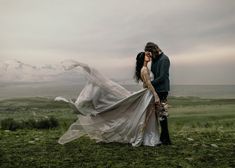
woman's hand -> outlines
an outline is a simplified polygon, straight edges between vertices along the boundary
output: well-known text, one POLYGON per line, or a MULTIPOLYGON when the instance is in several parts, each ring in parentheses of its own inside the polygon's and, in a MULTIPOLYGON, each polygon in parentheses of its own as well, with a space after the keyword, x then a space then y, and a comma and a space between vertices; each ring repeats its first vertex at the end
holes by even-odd
POLYGON ((158 106, 160 105, 160 101, 159 97, 156 97, 155 100, 155 105, 158 106))

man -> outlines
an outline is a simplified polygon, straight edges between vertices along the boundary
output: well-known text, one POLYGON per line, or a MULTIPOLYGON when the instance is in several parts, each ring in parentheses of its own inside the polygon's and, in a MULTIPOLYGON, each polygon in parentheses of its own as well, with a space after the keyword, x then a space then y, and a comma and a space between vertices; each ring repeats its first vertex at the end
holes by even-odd
MULTIPOLYGON (((152 42, 148 42, 145 47, 145 51, 146 53, 150 53, 152 56, 152 60, 151 71, 153 72, 154 76, 154 80, 152 81, 152 85, 153 85, 160 99, 161 103, 166 103, 169 90, 170 90, 170 84, 169 75, 170 61, 168 57, 164 54, 158 46, 158 45, 152 42)), ((165 115, 163 115, 160 120, 161 130, 160 141, 161 139, 162 144, 166 145, 170 145, 171 143, 170 137, 169 136, 168 125, 167 116, 165 115)))

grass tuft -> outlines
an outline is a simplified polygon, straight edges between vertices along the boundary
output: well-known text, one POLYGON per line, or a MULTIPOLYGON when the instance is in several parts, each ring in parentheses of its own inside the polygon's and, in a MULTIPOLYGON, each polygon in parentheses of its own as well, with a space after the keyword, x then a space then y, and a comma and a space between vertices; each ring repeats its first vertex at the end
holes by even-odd
POLYGON ((51 116, 48 119, 48 117, 36 120, 37 119, 29 119, 25 121, 17 121, 12 118, 7 118, 2 120, 1 123, 1 129, 5 130, 16 131, 18 129, 22 129, 26 128, 29 129, 46 129, 55 128, 59 126, 59 122, 58 121, 55 117, 51 116))

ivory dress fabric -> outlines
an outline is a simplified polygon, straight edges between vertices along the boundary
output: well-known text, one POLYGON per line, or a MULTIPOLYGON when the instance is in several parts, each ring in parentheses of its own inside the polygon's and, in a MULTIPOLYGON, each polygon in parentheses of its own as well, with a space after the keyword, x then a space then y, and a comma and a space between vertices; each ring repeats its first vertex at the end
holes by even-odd
POLYGON ((85 64, 74 61, 71 61, 63 66, 67 71, 75 68, 82 67, 88 79, 88 81, 75 102, 66 99, 62 97, 56 97, 55 101, 64 101, 70 104, 76 113, 78 118, 60 138, 58 141, 60 144, 64 144, 76 139, 84 135, 88 135, 91 139, 95 139, 98 142, 105 142, 107 143, 112 142, 129 143, 133 146, 140 146, 141 144, 149 146, 154 146, 160 143, 160 138, 158 117, 155 116, 154 99, 154 95, 151 91, 149 84, 150 81, 148 68, 142 69, 141 71, 141 75, 144 81, 144 87, 142 90, 132 93, 130 92, 120 85, 108 79, 94 69, 85 64))

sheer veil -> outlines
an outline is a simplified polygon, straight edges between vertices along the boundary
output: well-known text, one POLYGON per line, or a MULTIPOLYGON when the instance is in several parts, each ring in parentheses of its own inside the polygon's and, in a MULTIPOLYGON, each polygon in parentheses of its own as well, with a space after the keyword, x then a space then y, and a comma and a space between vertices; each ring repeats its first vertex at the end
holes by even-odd
POLYGON ((78 97, 76 101, 74 103, 71 99, 69 100, 68 100, 60 96, 55 98, 56 101, 63 101, 68 102, 75 111, 76 112, 85 115, 89 114, 90 112, 94 115, 96 115, 98 111, 102 111, 104 109, 101 107, 107 107, 107 105, 112 104, 112 103, 122 99, 130 95, 131 93, 123 87, 117 83, 107 78, 98 71, 95 69, 90 67, 86 64, 73 60, 67 60, 62 62, 63 69, 67 71, 79 68, 82 68, 88 80, 86 85, 81 92, 78 97), (84 111, 78 110, 84 103, 86 104, 90 101, 92 101, 92 103, 97 111, 91 110, 93 111, 84 111))
POLYGON ((159 141, 159 135, 158 124, 154 113, 151 113, 151 119, 150 119, 145 132, 143 132, 143 127, 145 122, 146 114, 150 112, 154 107, 153 94, 147 89, 142 89, 136 92, 132 93, 127 90, 116 82, 112 81, 104 76, 95 69, 88 66, 88 65, 72 60, 61 62, 65 70, 72 70, 81 67, 86 75, 88 80, 87 83, 79 95, 75 102, 70 99, 70 101, 62 97, 56 97, 55 101, 64 101, 70 104, 76 113, 78 118, 60 138, 58 142, 64 144, 87 134, 92 139, 94 139, 98 142, 113 142, 130 143, 134 146, 139 146, 142 142, 146 145, 151 146, 155 146, 159 141))

